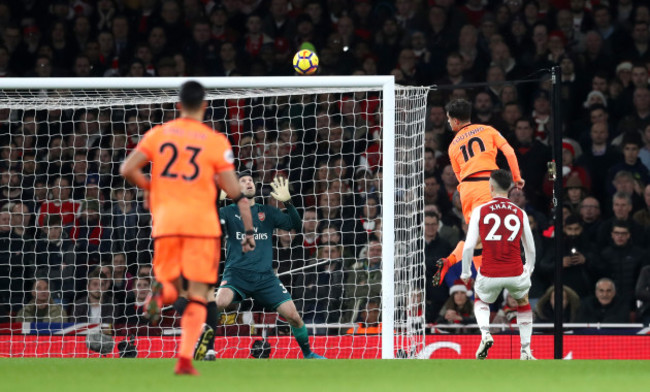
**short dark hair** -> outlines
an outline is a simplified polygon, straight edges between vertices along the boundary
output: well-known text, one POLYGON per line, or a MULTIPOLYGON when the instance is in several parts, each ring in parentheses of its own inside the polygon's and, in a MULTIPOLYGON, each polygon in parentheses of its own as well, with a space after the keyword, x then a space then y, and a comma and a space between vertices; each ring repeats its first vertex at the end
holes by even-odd
POLYGON ((576 214, 570 214, 566 219, 564 223, 565 227, 571 225, 576 224, 580 224, 581 227, 582 225, 582 220, 580 216, 576 214))
POLYGON ((513 179, 511 174, 508 170, 499 169, 493 171, 490 176, 490 180, 491 178, 502 191, 508 191, 513 183, 513 179))
POLYGON ((426 217, 433 217, 437 219, 438 221, 440 220, 440 216, 434 211, 426 211, 424 215, 426 217))
POLYGON ((449 117, 457 119, 461 121, 469 121, 471 118, 472 105, 469 101, 462 99, 457 99, 448 103, 445 108, 449 117))
POLYGON ((640 148, 643 146, 643 142, 642 137, 639 132, 635 131, 628 131, 624 133, 622 138, 621 147, 625 147, 627 145, 631 145, 629 144, 635 145, 640 148))
POLYGON ((179 98, 183 107, 190 110, 194 110, 199 109, 204 99, 205 95, 205 91, 203 86, 199 82, 193 81, 189 81, 184 83, 180 88, 179 94, 179 98))
POLYGON ((627 221, 619 220, 615 220, 612 225, 612 232, 616 227, 620 228, 625 229, 629 232, 631 232, 631 228, 629 223, 627 221))
POLYGON ((595 111, 598 110, 603 110, 603 111, 608 113, 608 111, 607 107, 602 104, 598 103, 596 103, 591 105, 590 105, 588 109, 590 114, 595 111))
POLYGON ((533 129, 535 129, 535 125, 534 120, 530 117, 521 117, 515 121, 515 125, 519 123, 520 122, 525 122, 533 129))
POLYGON ((56 214, 48 214, 45 219, 45 226, 50 227, 61 227, 62 225, 62 218, 60 215, 56 214))

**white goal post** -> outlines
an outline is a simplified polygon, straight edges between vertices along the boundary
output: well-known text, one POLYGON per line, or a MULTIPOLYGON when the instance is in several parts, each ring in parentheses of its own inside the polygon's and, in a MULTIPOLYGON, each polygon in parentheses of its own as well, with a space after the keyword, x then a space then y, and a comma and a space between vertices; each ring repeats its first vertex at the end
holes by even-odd
MULTIPOLYGON (((213 116, 213 124, 226 124, 223 130, 231 138, 233 125, 238 120, 231 110, 231 100, 255 100, 255 105, 248 102, 241 112, 251 113, 256 110, 264 112, 264 118, 238 118, 241 122, 248 121, 268 132, 281 133, 280 124, 295 121, 296 117, 293 113, 299 105, 302 111, 298 116, 306 116, 306 108, 314 107, 308 120, 317 122, 318 110, 326 106, 334 111, 329 124, 335 128, 338 121, 350 121, 343 127, 345 142, 351 148, 349 164, 341 158, 341 171, 353 173, 348 177, 331 177, 344 185, 355 184, 357 174, 361 177, 370 164, 358 158, 365 153, 359 145, 369 146, 375 141, 380 147, 379 169, 369 169, 377 183, 375 191, 380 209, 381 271, 381 320, 380 347, 374 348, 379 358, 389 359, 400 357, 416 358, 424 346, 424 270, 423 207, 424 141, 425 116, 428 88, 397 86, 392 76, 313 76, 309 77, 263 77, 129 78, 0 78, 0 111, 5 111, 6 121, 12 126, 0 129, 0 138, 9 158, 1 163, 2 171, 8 173, 7 196, 3 196, 3 205, 13 206, 22 202, 11 194, 17 193, 34 195, 32 199, 22 200, 25 205, 37 205, 31 212, 33 229, 27 230, 33 238, 24 238, 19 241, 34 240, 34 259, 38 259, 39 252, 50 252, 39 247, 39 241, 44 243, 47 230, 43 231, 42 207, 52 196, 51 187, 63 187, 60 182, 52 183, 52 179, 65 175, 63 167, 67 165, 73 168, 69 175, 74 179, 76 174, 77 149, 89 156, 94 148, 98 149, 97 162, 88 160, 84 174, 91 178, 91 170, 97 170, 101 182, 101 147, 91 146, 90 140, 97 136, 101 145, 103 137, 110 138, 111 148, 115 146, 115 135, 110 133, 116 128, 127 135, 126 144, 141 135, 131 135, 123 130, 131 124, 127 114, 135 111, 136 121, 140 121, 141 105, 151 105, 151 112, 160 109, 160 119, 153 120, 150 112, 145 126, 140 126, 139 132, 145 132, 147 128, 175 115, 167 112, 176 111, 174 104, 177 100, 178 86, 191 79, 200 82, 206 89, 206 99, 215 103, 208 114, 213 116), (89 110, 109 111, 109 125, 104 124, 97 118, 88 121, 98 122, 99 135, 84 134, 87 146, 73 145, 78 123, 87 119, 79 114, 89 110), (33 182, 26 186, 22 157, 30 148, 43 173, 48 190, 46 200, 37 200, 38 187, 33 182), (58 157, 60 166, 53 166, 49 160, 52 148, 61 148, 65 151, 58 157), (357 134, 357 123, 362 117, 367 132, 357 134), (12 172, 21 172, 20 184, 11 183, 12 172), (346 117, 344 106, 350 101, 354 102, 351 114, 346 117), (276 112, 271 128, 266 120, 270 110, 276 112), (27 120, 36 129, 35 134, 28 134, 27 120), (116 112, 123 122, 115 128, 116 112), (60 138, 60 144, 53 147, 51 140, 60 138), (372 132, 368 122, 377 121, 372 132), (27 144, 30 137, 35 140, 33 146, 27 144), (62 158, 67 147, 69 151, 68 158, 62 158), (375 109, 369 102, 374 100, 378 102, 375 109)), ((0 324, 0 355, 21 356, 39 355, 39 351, 28 344, 28 331, 37 338, 41 335, 65 335, 71 332, 82 334, 87 330, 106 329, 89 319, 80 324, 68 311, 69 322, 84 328, 67 325, 46 333, 36 320, 18 319, 21 306, 12 302, 18 286, 7 283, 7 289, 0 284, 0 305, 6 308, 8 323, 0 324), (22 323, 22 335, 17 329, 16 322, 22 323)), ((331 332, 332 325, 339 324, 338 331, 344 336, 348 326, 356 332, 360 304, 368 303, 369 293, 363 298, 349 294, 354 278, 348 279, 348 270, 344 271, 345 282, 339 298, 329 299, 354 304, 353 308, 340 309, 341 315, 349 310, 352 318, 343 316, 335 323, 330 322, 316 311, 314 321, 306 323, 315 331, 319 328, 328 328, 321 341, 325 344, 336 344, 341 334, 331 332)), ((93 203, 85 194, 73 200, 77 209, 68 228, 63 224, 67 236, 79 235, 79 228, 75 227, 81 211, 93 203)), ((319 159, 310 160, 312 147, 306 146, 313 141, 293 140, 292 143, 305 143, 306 148, 298 148, 303 153, 300 170, 318 171, 319 159)), ((368 249, 354 241, 345 248, 351 248, 350 271, 358 271, 368 249)), ((30 276, 22 276, 21 297, 26 308, 33 286, 37 280, 38 263, 36 261, 30 276)), ((89 247, 79 251, 73 241, 74 252, 85 253, 84 275, 95 267, 89 247)), ((110 208, 112 200, 104 200, 100 212, 102 218, 117 222, 110 208)), ((9 263, 8 268, 0 269, 0 280, 10 281, 16 268, 9 263)), ((355 187, 340 191, 340 203, 344 207, 342 199, 356 200, 355 187)), ((308 193, 297 195, 302 198, 313 197, 320 209, 318 188, 315 184, 308 193)), ((80 300, 78 282, 73 282, 74 291, 68 299, 71 306, 80 300)), ((49 352, 50 356, 83 355, 83 349, 74 344, 73 353, 49 352)), ((366 207, 355 204, 353 216, 340 216, 336 221, 357 220, 356 213, 366 207)), ((126 238, 119 238, 122 242, 130 240, 127 227, 111 227, 113 235, 121 228, 126 238)), ((101 248, 106 230, 97 239, 99 257, 104 258, 101 248)), ((374 229, 361 226, 361 236, 371 235, 374 229)), ((246 320, 253 330, 255 325, 265 328, 264 322, 246 320)), ((19 240, 10 238, 7 246, 17 246, 19 240)), ((51 346, 53 350, 66 350, 64 344, 51 346)), ((355 344, 349 347, 349 352, 362 352, 355 344)), ((258 147, 257 154, 267 154, 266 147, 258 147)), ((64 281, 59 289, 65 286, 65 272, 56 278, 64 281)), ((109 185, 118 177, 111 171, 109 185)), ((306 183, 296 188, 305 191, 310 185, 306 183)), ((320 351, 328 348, 317 344, 314 349, 320 351)), ((242 131, 234 136, 240 140, 246 132, 242 131)), ((116 253, 111 244, 109 258, 116 253)), ((261 145, 267 141, 266 136, 261 135, 261 145)), ((319 137, 317 126, 314 132, 317 142, 319 137)), ((339 357, 354 356, 358 354, 340 354, 339 357)), ((13 219, 10 228, 12 232, 16 229, 13 219)), ((322 158, 331 166, 330 157, 322 158)), ((307 207, 307 203, 300 203, 301 210, 307 207)), ((332 140, 320 140, 324 146, 332 140)), ((297 132, 291 124, 289 133, 297 132)), ((38 184, 39 172, 33 175, 38 184)), ((332 135, 330 128, 322 134, 332 135)), ((65 299, 60 306, 69 306, 65 299)), ((141 247, 134 252, 146 252, 141 247)), ((304 286, 295 292, 304 292, 304 286)), ((357 336, 353 335, 350 341, 354 342, 357 336)), ((164 335, 176 329, 170 328, 164 335)), ((110 241, 119 241, 111 236, 110 241)), ((51 271, 48 277, 52 283, 51 271)), ((48 253, 46 260, 52 259, 48 253)))

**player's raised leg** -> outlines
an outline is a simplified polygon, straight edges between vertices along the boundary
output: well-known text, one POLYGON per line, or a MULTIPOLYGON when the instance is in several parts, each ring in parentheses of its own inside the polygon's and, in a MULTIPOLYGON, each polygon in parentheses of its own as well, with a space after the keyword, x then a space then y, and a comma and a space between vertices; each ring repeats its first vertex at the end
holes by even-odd
POLYGON ((283 303, 276 309, 279 314, 288 321, 291 327, 293 335, 301 349, 304 359, 324 359, 326 358, 311 351, 309 340, 309 334, 307 329, 297 310, 293 301, 290 300, 283 303))
POLYGON ((152 286, 152 290, 145 300, 143 307, 145 317, 149 318, 150 322, 154 325, 158 323, 161 317, 162 306, 174 303, 178 297, 181 285, 180 275, 181 277, 180 249, 182 240, 178 237, 167 237, 154 240, 154 254, 153 267, 156 280, 152 286))
POLYGON ((533 319, 531 306, 528 300, 528 294, 521 298, 516 300, 518 305, 517 310, 517 322, 519 329, 521 344, 521 353, 520 360, 535 360, 530 347, 532 331, 532 323, 533 319))

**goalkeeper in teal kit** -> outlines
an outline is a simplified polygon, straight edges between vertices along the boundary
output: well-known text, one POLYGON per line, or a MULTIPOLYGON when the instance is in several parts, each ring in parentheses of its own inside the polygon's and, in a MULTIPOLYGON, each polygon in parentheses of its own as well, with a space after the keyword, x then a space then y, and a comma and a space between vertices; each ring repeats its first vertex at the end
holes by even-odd
MULTIPOLYGON (((225 268, 219 289, 216 296, 217 316, 232 302, 240 302, 250 297, 270 311, 276 311, 287 320, 291 327, 293 334, 301 349, 304 358, 311 359, 325 359, 310 350, 308 331, 293 302, 291 296, 275 274, 272 268, 273 254, 272 248, 273 244, 272 235, 275 228, 300 231, 302 223, 299 213, 292 204, 287 180, 281 177, 276 177, 271 185, 273 191, 270 195, 287 206, 287 214, 275 207, 255 203, 256 188, 252 176, 248 173, 241 173, 239 181, 243 196, 248 198, 251 208, 254 230, 246 233, 240 217, 238 205, 232 204, 219 209, 223 232, 227 236, 225 268), (244 236, 253 234, 257 246, 253 250, 246 253, 242 252, 241 242, 244 236)), ((213 336, 206 337, 204 333, 197 348, 197 352, 206 351, 213 336)), ((208 351, 206 358, 214 354, 208 351)))

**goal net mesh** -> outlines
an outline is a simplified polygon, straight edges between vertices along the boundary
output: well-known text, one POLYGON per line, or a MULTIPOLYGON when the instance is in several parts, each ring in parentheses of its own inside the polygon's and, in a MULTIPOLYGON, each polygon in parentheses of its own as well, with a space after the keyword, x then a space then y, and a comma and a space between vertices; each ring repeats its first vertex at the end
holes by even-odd
MULTIPOLYGON (((173 357, 180 341, 180 317, 172 307, 166 308, 161 322, 154 326, 141 316, 143 302, 150 289, 152 252, 151 217, 143 204, 141 192, 123 181, 118 172, 119 164, 149 128, 177 117, 177 89, 121 90, 32 90, 0 91, 1 204, 0 213, 0 356, 123 356, 128 338, 135 343, 138 357, 173 357)), ((381 301, 393 301, 395 356, 414 357, 424 344, 423 153, 427 88, 396 87, 395 124, 394 205, 383 205, 383 99, 381 89, 342 88, 296 89, 209 89, 205 123, 228 136, 235 150, 237 170, 251 170, 258 188, 257 202, 285 207, 270 197, 270 183, 278 174, 289 179, 294 203, 304 221, 301 232, 275 231, 273 268, 292 297, 311 334, 312 350, 331 358, 381 358, 381 301), (382 271, 382 209, 394 210, 394 271, 382 271), (395 282, 391 299, 382 294, 382 273, 394 273, 395 282)), ((220 320, 215 345, 217 357, 249 357, 252 343, 262 338, 269 342, 273 358, 297 358, 302 357, 287 322, 249 298, 226 309, 220 320)))

